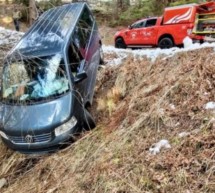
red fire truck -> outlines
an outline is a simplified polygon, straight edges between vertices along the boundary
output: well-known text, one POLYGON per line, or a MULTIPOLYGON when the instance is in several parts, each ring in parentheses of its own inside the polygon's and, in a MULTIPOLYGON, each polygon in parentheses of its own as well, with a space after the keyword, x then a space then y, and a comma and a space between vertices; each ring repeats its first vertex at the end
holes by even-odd
POLYGON ((164 13, 162 17, 156 17, 146 18, 139 20, 131 25, 126 29, 117 32, 114 37, 115 41, 115 48, 126 48, 128 47, 133 48, 151 46, 163 48, 169 48, 175 46, 179 46, 183 44, 184 37, 190 36, 193 40, 197 40, 202 42, 207 40, 213 40, 213 34, 215 34, 215 2, 209 2, 201 4, 190 4, 172 7, 165 8, 164 13))

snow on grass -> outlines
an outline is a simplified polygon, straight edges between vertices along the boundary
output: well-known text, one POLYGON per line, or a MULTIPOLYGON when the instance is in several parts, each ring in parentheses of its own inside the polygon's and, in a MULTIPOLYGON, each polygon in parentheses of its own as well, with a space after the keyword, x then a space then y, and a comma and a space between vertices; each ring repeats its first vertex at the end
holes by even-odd
POLYGON ((189 136, 190 134, 190 132, 182 132, 178 134, 179 139, 180 138, 183 138, 189 136))
MULTIPOLYGON (((196 43, 192 43, 192 41, 190 38, 186 37, 183 42, 184 44, 184 48, 172 47, 174 48, 169 49, 151 48, 134 50, 128 49, 117 49, 113 46, 107 46, 103 45, 103 48, 104 54, 115 54, 115 57, 111 57, 107 58, 106 59, 107 64, 112 65, 118 65, 123 63, 124 59, 126 59, 129 55, 133 55, 134 57, 142 59, 144 57, 146 57, 154 61, 157 57, 162 56, 165 58, 170 57, 176 54, 176 53, 189 51, 207 47, 211 47, 215 48, 215 43, 207 43, 207 42, 203 44, 196 43)), ((15 44, 22 37, 24 33, 6 29, 2 27, 0 27, 0 46, 2 46, 10 44, 15 44)))
POLYGON ((18 32, 13 30, 9 30, 2 27, 0 27, 0 46, 11 44, 13 44, 17 42, 23 35, 25 33, 21 32, 18 32))
POLYGON ((209 102, 205 105, 205 109, 208 110, 215 110, 215 102, 211 102, 213 101, 209 102))
POLYGON ((163 139, 158 142, 152 145, 149 150, 151 154, 155 155, 159 153, 160 153, 160 152, 162 148, 167 149, 171 148, 171 145, 170 145, 168 140, 164 139, 163 139))
POLYGON ((184 44, 184 48, 172 47, 174 48, 169 49, 151 48, 134 50, 126 49, 119 49, 115 48, 112 46, 103 46, 103 49, 104 53, 108 54, 115 53, 117 54, 117 58, 113 59, 108 59, 106 62, 111 65, 117 65, 122 63, 123 59, 125 59, 128 55, 132 55, 138 58, 141 58, 146 57, 152 60, 153 62, 159 56, 163 56, 164 58, 169 57, 170 57, 176 54, 176 53, 189 51, 203 48, 210 47, 215 48, 215 43, 210 43, 206 42, 202 44, 196 43, 192 43, 192 41, 190 38, 186 37, 183 42, 184 44))

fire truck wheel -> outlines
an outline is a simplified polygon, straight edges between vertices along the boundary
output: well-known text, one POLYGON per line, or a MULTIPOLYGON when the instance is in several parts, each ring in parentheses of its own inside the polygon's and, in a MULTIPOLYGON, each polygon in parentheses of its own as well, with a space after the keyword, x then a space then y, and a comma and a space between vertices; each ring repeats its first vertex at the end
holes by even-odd
POLYGON ((105 64, 104 59, 104 54, 101 44, 100 47, 100 59, 99 63, 100 65, 104 65, 105 64))
POLYGON ((170 48, 174 46, 173 40, 172 39, 168 37, 165 37, 161 39, 158 44, 158 47, 162 48, 160 49, 170 48))
POLYGON ((115 41, 115 47, 118 48, 126 49, 127 46, 126 45, 123 39, 121 38, 117 38, 115 41))

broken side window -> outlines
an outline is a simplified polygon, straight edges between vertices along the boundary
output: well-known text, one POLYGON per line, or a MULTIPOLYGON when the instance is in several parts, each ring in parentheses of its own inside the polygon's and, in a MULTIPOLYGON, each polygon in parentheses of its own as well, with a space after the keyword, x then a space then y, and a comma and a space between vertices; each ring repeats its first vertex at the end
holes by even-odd
POLYGON ((81 53, 73 41, 70 44, 68 51, 69 67, 70 70, 74 76, 75 76, 75 75, 79 70, 80 65, 82 60, 83 60, 83 57, 81 53))
POLYGON ((94 20, 90 12, 87 8, 85 8, 82 13, 80 17, 76 27, 75 26, 74 35, 74 40, 76 44, 76 46, 81 50, 79 51, 83 52, 82 54, 86 53, 85 52, 90 39, 91 34, 94 20))

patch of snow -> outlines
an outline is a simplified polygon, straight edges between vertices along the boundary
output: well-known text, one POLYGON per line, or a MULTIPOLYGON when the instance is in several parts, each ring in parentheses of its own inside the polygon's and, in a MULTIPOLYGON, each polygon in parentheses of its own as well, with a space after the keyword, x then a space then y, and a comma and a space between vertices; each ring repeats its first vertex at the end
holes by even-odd
POLYGON ((185 37, 183 41, 184 48, 188 48, 193 46, 193 43, 191 38, 187 37, 185 37))
POLYGON ((112 46, 107 46, 103 45, 103 49, 104 53, 109 54, 113 53, 117 55, 117 62, 115 62, 115 58, 113 61, 113 59, 107 60, 107 64, 117 65, 122 63, 124 58, 129 57, 127 56, 132 55, 137 58, 143 59, 143 57, 148 57, 146 58, 153 60, 151 61, 155 61, 158 56, 161 56, 166 59, 167 58, 173 56, 178 53, 183 52, 185 52, 198 49, 209 47, 213 47, 215 51, 215 43, 210 43, 206 42, 202 44, 196 43, 192 43, 192 40, 188 37, 187 36, 184 40, 184 48, 172 47, 174 48, 169 49, 151 48, 134 50, 126 49, 119 49, 112 46))
POLYGON ((2 27, 0 27, 0 45, 14 44, 15 43, 22 37, 24 33, 11 30, 6 29, 2 27))
POLYGON ((215 118, 211 118, 210 122, 213 123, 215 123, 215 118))
POLYGON ((158 109, 158 112, 161 114, 159 115, 164 115, 165 114, 165 110, 163 108, 159 108, 161 109, 158 109))
MULTIPOLYGON (((103 50, 105 54, 114 54, 117 56, 114 58, 106 59, 108 65, 119 65, 123 63, 124 59, 125 59, 130 55, 134 56, 137 59, 142 59, 145 57, 152 60, 153 61, 155 61, 157 57, 161 56, 165 59, 174 55, 177 53, 181 52, 185 52, 190 50, 194 50, 202 48, 211 47, 215 49, 215 43, 207 43, 207 42, 202 44, 196 43, 192 43, 192 40, 188 37, 186 37, 183 42, 184 44, 184 48, 172 47, 174 48, 169 49, 151 48, 135 50, 127 49, 118 49, 113 46, 107 46, 103 45, 103 50)), ((6 29, 2 27, 0 27, 0 45, 13 44, 15 44, 22 37, 24 33, 6 29)), ((30 44, 34 46, 38 44, 38 38, 42 38, 36 34, 32 34, 31 41, 25 42, 20 42, 19 44, 22 48, 30 44)), ((51 33, 46 36, 45 41, 46 41, 50 43, 54 41, 59 42, 63 41, 63 39, 58 35, 54 33, 50 32, 51 33)))
POLYGON ((121 64, 123 59, 121 58, 116 58, 118 59, 113 59, 112 62, 114 65, 120 65, 121 64))
POLYGON ((176 127, 180 125, 180 122, 177 122, 175 125, 176 127))
POLYGON ((188 132, 183 132, 178 134, 179 138, 182 138, 187 136, 191 134, 188 132))
POLYGON ((171 104, 169 105, 172 110, 175 110, 176 109, 174 104, 171 104))
POLYGON ((118 65, 122 64, 123 60, 131 53, 130 50, 122 49, 118 49, 112 46, 106 46, 104 44, 102 48, 103 52, 104 53, 108 54, 115 53, 117 56, 118 57, 113 59, 112 57, 109 61, 108 59, 107 63, 109 65, 118 65))
POLYGON ((155 155, 159 153, 160 153, 161 149, 163 148, 167 149, 171 148, 171 145, 170 145, 168 140, 164 139, 161 140, 157 143, 153 144, 152 147, 151 146, 149 150, 151 154, 155 155))
POLYGON ((3 179, 0 179, 0 189, 1 189, 7 184, 7 180, 5 178, 1 178, 3 179))
POLYGON ((205 106, 204 108, 207 110, 215 110, 215 102, 208 102, 205 106))

